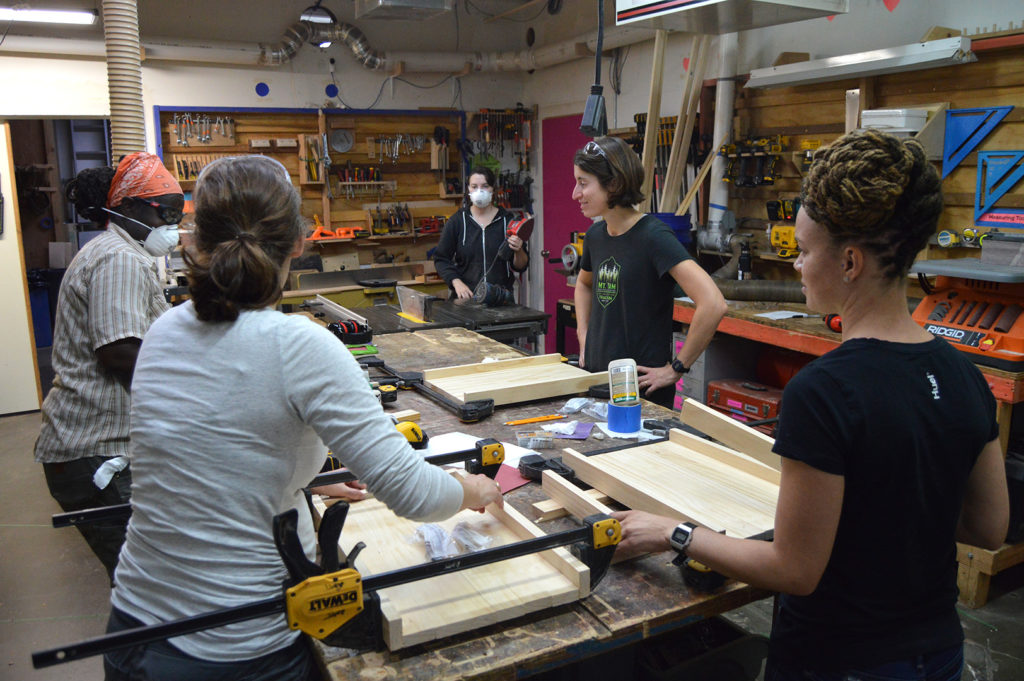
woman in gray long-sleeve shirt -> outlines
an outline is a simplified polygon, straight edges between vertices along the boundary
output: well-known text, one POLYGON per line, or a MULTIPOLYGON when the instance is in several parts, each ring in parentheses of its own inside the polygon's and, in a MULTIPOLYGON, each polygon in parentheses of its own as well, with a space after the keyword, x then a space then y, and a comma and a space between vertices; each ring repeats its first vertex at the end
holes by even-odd
MULTIPOLYGON (((187 255, 191 300, 162 316, 146 334, 134 375, 132 416, 133 513, 116 575, 109 631, 176 619, 277 596, 287 575, 272 538, 272 517, 290 509, 299 510, 299 533, 309 558, 315 555, 314 532, 302 490, 320 469, 328 447, 390 508, 406 518, 434 520, 501 501, 500 490, 485 476, 471 476, 461 481, 424 462, 385 415, 352 356, 329 332, 304 318, 286 316, 274 310, 291 259, 302 252, 304 230, 298 195, 281 164, 265 156, 221 158, 206 167, 196 184, 196 245, 187 255)), ((106 679, 306 679, 314 665, 308 650, 281 615, 220 627, 105 656, 106 679)))

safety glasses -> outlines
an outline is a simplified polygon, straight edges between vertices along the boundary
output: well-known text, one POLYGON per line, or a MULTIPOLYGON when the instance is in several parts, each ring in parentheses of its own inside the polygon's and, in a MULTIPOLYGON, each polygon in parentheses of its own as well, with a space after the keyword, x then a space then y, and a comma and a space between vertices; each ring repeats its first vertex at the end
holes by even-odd
POLYGON ((132 197, 137 201, 146 204, 155 209, 161 220, 168 225, 175 225, 181 222, 183 215, 183 210, 179 208, 166 206, 158 202, 137 197, 132 197))

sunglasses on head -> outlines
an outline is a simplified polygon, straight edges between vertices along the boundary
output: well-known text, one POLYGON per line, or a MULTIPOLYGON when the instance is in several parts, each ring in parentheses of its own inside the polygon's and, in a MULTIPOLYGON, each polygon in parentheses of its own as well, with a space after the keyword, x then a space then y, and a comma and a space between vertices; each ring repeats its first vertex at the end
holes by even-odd
POLYGON ((183 210, 180 208, 167 206, 152 200, 135 197, 132 197, 137 201, 146 204, 155 209, 160 218, 165 224, 170 225, 179 224, 183 216, 183 210))
POLYGON ((594 141, 588 141, 583 148, 583 152, 589 154, 595 154, 599 155, 607 160, 607 156, 604 150, 594 141))

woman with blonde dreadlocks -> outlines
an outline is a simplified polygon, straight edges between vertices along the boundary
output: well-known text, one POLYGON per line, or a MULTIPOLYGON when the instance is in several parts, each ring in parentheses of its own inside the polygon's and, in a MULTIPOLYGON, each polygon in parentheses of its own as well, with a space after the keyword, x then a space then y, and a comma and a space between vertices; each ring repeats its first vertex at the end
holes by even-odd
POLYGON ((796 262, 810 310, 843 315, 842 344, 809 364, 786 387, 774 451, 781 456, 781 477, 773 543, 728 537, 705 528, 641 512, 620 513, 624 540, 619 551, 674 549, 742 582, 782 592, 772 632, 766 681, 855 679, 951 681, 960 678, 963 665, 963 635, 956 609, 956 540, 992 549, 1001 545, 1007 531, 1009 503, 992 395, 977 367, 946 341, 924 331, 908 314, 905 275, 935 229, 942 207, 940 178, 919 144, 872 130, 848 134, 816 154, 805 182, 795 232, 801 252, 796 262))

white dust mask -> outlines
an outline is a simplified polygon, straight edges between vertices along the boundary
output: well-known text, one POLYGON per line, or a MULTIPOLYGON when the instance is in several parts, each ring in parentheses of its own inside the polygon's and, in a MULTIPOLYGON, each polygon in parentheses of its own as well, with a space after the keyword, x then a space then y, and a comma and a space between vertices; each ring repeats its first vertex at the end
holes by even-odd
POLYGON ((474 205, 480 208, 484 208, 490 204, 492 197, 492 191, 484 189, 480 189, 470 193, 470 199, 474 205))
POLYGON ((145 250, 154 257, 161 257, 170 254, 179 242, 178 224, 166 225, 154 228, 140 221, 104 207, 104 211, 145 227, 150 232, 142 244, 145 250))

